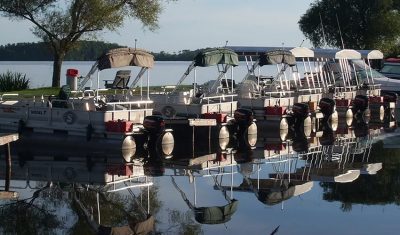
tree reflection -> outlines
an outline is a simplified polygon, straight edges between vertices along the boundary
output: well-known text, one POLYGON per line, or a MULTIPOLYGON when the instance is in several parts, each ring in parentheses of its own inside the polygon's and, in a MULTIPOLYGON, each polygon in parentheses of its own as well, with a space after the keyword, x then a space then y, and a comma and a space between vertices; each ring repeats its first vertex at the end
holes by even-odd
POLYGON ((67 202, 62 202, 62 197, 59 196, 60 188, 49 183, 34 191, 32 197, 21 200, 7 202, 0 206, 0 221, 2 221, 0 227, 5 234, 54 234, 54 230, 61 228, 61 229, 65 228, 66 220, 61 219, 55 215, 56 211, 56 208, 62 206, 63 203, 69 203, 67 202))
POLYGON ((171 226, 167 229, 166 234, 174 234, 193 235, 202 234, 204 233, 201 228, 201 225, 195 222, 192 211, 189 210, 185 212, 181 212, 177 210, 170 210, 168 214, 169 216, 168 221, 170 225, 171 226))
MULTIPOLYGON (((107 187, 104 188, 100 187, 75 187, 74 192, 77 198, 84 206, 84 208, 77 207, 79 210, 86 209, 90 214, 84 218, 90 220, 89 223, 84 225, 80 228, 75 228, 80 230, 87 226, 92 222, 97 223, 100 215, 100 221, 102 226, 112 227, 128 225, 133 229, 137 224, 147 220, 152 215, 158 212, 162 204, 158 197, 158 187, 153 186, 147 189, 143 188, 135 191, 140 191, 138 192, 134 192, 129 190, 118 193, 107 192, 107 187), (97 193, 99 196, 99 202, 100 214, 97 209, 97 193)), ((80 215, 85 217, 84 213, 80 215)))
POLYGON ((333 201, 338 201, 342 202, 341 209, 344 211, 351 211, 353 204, 377 205, 392 204, 400 205, 400 199, 398 195, 400 195, 400 171, 398 170, 400 167, 400 150, 396 149, 383 149, 383 141, 377 143, 373 146, 369 160, 369 162, 383 162, 383 168, 374 175, 363 174, 358 179, 351 183, 344 184, 327 182, 319 184, 324 188, 323 198, 324 200, 333 201))

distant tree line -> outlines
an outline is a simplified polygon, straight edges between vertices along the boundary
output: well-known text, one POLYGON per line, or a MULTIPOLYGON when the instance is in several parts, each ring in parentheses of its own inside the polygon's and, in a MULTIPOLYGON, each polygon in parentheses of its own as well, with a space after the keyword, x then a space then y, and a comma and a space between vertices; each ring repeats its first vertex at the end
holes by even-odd
MULTIPOLYGON (((0 61, 53 61, 53 54, 47 43, 41 42, 35 43, 19 43, 0 46, 0 61)), ((65 59, 67 61, 94 61, 103 53, 108 50, 115 48, 124 47, 114 43, 107 43, 99 41, 79 41, 77 45, 70 51, 66 54, 65 59)), ((176 53, 170 53, 163 51, 156 53, 152 53, 157 61, 191 61, 198 52, 200 50, 183 50, 176 53)))

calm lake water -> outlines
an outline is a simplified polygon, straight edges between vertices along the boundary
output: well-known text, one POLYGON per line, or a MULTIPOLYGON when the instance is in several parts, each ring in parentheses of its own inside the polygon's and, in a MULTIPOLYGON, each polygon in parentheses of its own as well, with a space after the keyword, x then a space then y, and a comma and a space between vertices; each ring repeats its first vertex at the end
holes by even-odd
MULTIPOLYGON (((141 234, 172 234, 372 234, 396 234, 400 228, 398 220, 400 212, 400 134, 393 123, 380 123, 372 121, 367 124, 355 119, 351 126, 341 125, 334 132, 327 125, 306 134, 290 131, 284 141, 276 139, 276 133, 267 133, 252 140, 256 142, 254 147, 250 147, 247 140, 196 139, 195 144, 182 133, 175 133, 175 147, 171 156, 163 156, 157 148, 136 149, 134 163, 124 163, 120 149, 102 142, 87 142, 77 138, 40 135, 23 136, 11 145, 12 155, 12 172, 9 190, 19 192, 19 201, 0 199, 0 234, 95 234, 91 229, 91 223, 114 227, 130 224, 132 229, 141 234)), ((0 72, 7 69, 31 74, 36 86, 49 85, 50 64, 43 62, 1 62, 0 72)), ((160 69, 151 73, 157 77, 172 78, 172 84, 161 78, 153 85, 174 84, 186 68, 187 62, 164 62, 157 64, 160 69)), ((0 155, 0 191, 5 189, 5 166, 4 155, 0 155)), ((63 65, 85 71, 90 68, 91 63, 82 62, 63 65)), ((239 76, 243 68, 237 68, 234 72, 239 76)))
MULTIPOLYGON (((20 193, 18 204, 12 200, 0 200, 1 234, 93 234, 83 211, 93 216, 91 221, 98 223, 98 205, 100 209, 100 223, 109 226, 121 226, 133 221, 137 224, 149 218, 155 218, 154 222, 147 222, 154 234, 270 234, 277 230, 276 234, 395 234, 400 227, 397 219, 400 212, 399 202, 400 184, 400 135, 395 129, 373 124, 341 128, 334 132, 325 127, 323 131, 313 132, 307 137, 301 133, 289 133, 286 141, 278 141, 274 138, 258 138, 255 147, 251 148, 244 142, 231 140, 227 147, 217 139, 199 139, 193 144, 178 133, 172 157, 161 156, 155 149, 137 151, 134 163, 124 163, 119 149, 97 141, 87 142, 71 138, 34 135, 23 137, 12 145, 12 173, 9 189, 20 193)), ((0 175, 2 182, 0 189, 4 189, 5 170, 4 155, 0 160, 0 175)))
MULTIPOLYGON (((6 72, 7 70, 15 72, 19 72, 25 74, 30 80, 32 88, 51 86, 52 70, 53 69, 52 62, 48 61, 35 62, 29 61, 24 62, 6 61, 0 61, 0 73, 6 72)), ((154 67, 150 71, 150 85, 172 85, 176 84, 185 71, 190 62, 185 62, 180 61, 176 62, 156 62, 154 67)), ((63 63, 61 77, 61 84, 66 84, 65 76, 67 69, 73 68, 79 70, 80 75, 85 76, 91 68, 94 62, 87 61, 77 62, 67 61, 63 63)), ((196 72, 197 72, 198 83, 203 83, 216 78, 217 67, 209 68, 198 68, 196 72)), ((110 69, 106 70, 103 70, 100 75, 100 88, 104 85, 104 80, 113 80, 118 69, 110 69)), ((236 69, 234 69, 234 76, 239 81, 243 78, 246 72, 246 66, 240 66, 236 69)), ((191 84, 193 81, 193 74, 191 74, 185 82, 185 84, 191 84)), ((136 75, 139 70, 138 68, 133 67, 132 75, 136 75)), ((97 87, 96 75, 94 76, 92 86, 97 87)), ((119 68, 123 70, 127 68, 119 68)))

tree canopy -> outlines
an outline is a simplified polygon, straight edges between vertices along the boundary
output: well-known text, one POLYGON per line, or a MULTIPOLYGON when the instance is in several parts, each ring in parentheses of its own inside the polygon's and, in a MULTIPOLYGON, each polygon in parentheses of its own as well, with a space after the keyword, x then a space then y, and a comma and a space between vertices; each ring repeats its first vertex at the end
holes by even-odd
POLYGON ((24 0, 0 0, 0 14, 14 20, 27 20, 35 24, 32 30, 35 36, 40 38, 50 46, 54 57, 53 75, 52 86, 59 87, 60 83, 61 66, 66 53, 76 46, 79 39, 88 39, 95 38, 97 33, 103 30, 107 30, 114 31, 123 24, 125 18, 133 18, 142 22, 143 26, 151 30, 155 30, 158 26, 158 18, 162 10, 162 0, 72 0, 68 1, 56 0, 32 0, 28 1, 24 0))
POLYGON ((342 35, 344 47, 354 49, 379 49, 385 52, 393 51, 398 44, 398 39, 400 35, 400 1, 398 0, 320 0, 311 4, 309 9, 299 20, 299 26, 304 35, 310 40, 315 47, 320 47, 325 45, 338 48, 342 48, 342 44, 341 35, 342 35))

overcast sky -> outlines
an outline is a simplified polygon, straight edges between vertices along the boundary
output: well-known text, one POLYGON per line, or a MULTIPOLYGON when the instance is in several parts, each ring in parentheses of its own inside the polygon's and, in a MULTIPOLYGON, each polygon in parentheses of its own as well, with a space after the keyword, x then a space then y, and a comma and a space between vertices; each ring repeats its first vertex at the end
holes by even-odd
MULTIPOLYGON (((167 4, 159 20, 160 28, 154 32, 143 30, 142 25, 134 20, 127 20, 124 25, 116 32, 102 32, 100 39, 105 41, 127 46, 134 46, 134 39, 138 39, 138 46, 154 52, 164 51, 169 52, 177 52, 181 50, 223 46, 227 40, 229 46, 279 46, 283 44, 287 46, 299 46, 305 38, 299 29, 298 22, 300 16, 304 14, 314 0, 181 0, 167 4)), ((0 18, 0 46, 10 43, 39 41, 39 39, 33 36, 30 29, 32 25, 26 21, 10 21, 6 18, 0 18)), ((306 40, 302 45, 310 47, 310 43, 306 40)))

